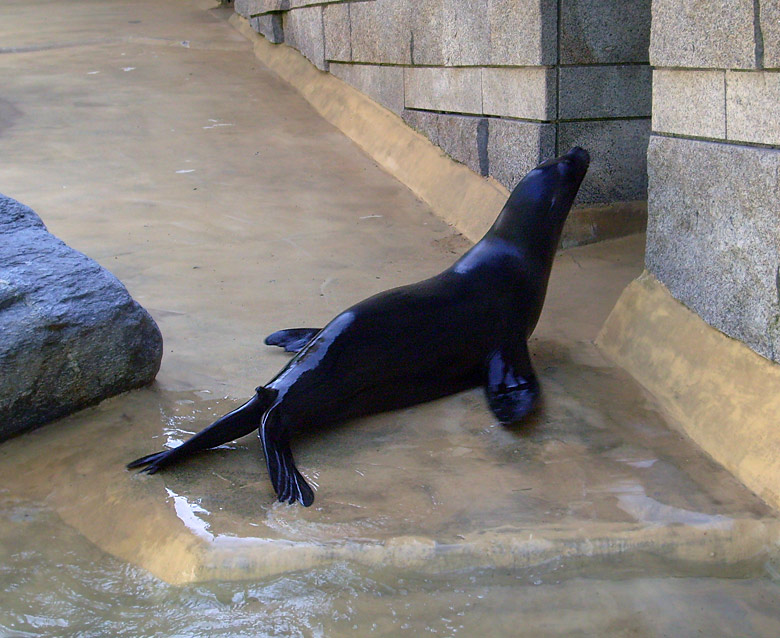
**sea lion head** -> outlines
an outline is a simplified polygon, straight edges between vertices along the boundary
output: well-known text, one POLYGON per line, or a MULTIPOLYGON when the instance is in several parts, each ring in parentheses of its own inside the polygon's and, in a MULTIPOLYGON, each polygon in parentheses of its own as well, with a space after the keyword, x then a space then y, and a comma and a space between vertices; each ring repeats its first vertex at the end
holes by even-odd
POLYGON ((564 155, 544 162, 531 171, 520 181, 512 192, 502 211, 489 233, 515 243, 537 243, 544 239, 548 239, 556 245, 562 229, 589 165, 590 158, 587 151, 579 147, 573 147, 564 155))

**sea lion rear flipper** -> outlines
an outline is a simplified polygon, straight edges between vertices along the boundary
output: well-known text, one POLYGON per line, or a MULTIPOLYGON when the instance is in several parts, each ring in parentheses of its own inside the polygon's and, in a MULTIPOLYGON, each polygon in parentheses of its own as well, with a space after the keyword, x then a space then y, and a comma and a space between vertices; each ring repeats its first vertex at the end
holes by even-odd
POLYGON ((299 352, 315 335, 321 331, 321 328, 291 328, 277 331, 268 336, 263 342, 267 345, 272 345, 282 347, 288 352, 299 352))
POLYGON ((225 415, 181 445, 173 449, 142 457, 127 464, 127 470, 142 467, 141 472, 152 474, 163 468, 191 455, 199 451, 213 448, 243 436, 260 427, 263 415, 276 398, 277 392, 260 386, 256 392, 255 396, 238 408, 225 415))
POLYGON ((504 426, 519 421, 534 409, 540 396, 540 388, 531 364, 527 343, 523 342, 512 347, 494 351, 487 361, 487 379, 485 390, 490 408, 500 423, 504 426))
POLYGON ((271 434, 273 427, 267 426, 267 420, 275 418, 270 413, 274 410, 269 410, 263 420, 263 424, 260 430, 260 437, 264 452, 270 480, 280 502, 286 501, 291 504, 298 501, 307 508, 314 502, 314 495, 313 491, 304 478, 296 468, 288 440, 275 439, 271 434))

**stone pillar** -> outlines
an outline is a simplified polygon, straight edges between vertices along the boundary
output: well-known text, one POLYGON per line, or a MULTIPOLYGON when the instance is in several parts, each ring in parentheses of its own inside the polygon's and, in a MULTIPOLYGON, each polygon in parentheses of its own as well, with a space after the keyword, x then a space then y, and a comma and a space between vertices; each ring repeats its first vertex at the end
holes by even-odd
POLYGON ((327 70, 397 114, 450 155, 483 176, 491 176, 508 188, 538 163, 579 143, 591 151, 593 163, 579 196, 578 205, 603 204, 647 199, 645 162, 651 101, 648 50, 651 0, 449 0, 236 0, 236 10, 272 42, 283 41, 299 50, 320 69, 327 70))
POLYGON ((653 0, 650 58, 653 69, 652 133, 648 152, 649 191, 646 272, 625 290, 596 339, 602 351, 629 372, 652 393, 677 426, 772 506, 780 508, 780 434, 776 421, 780 403, 780 172, 780 7, 777 0, 653 0))
POLYGON ((649 214, 646 265, 648 270, 669 289, 670 293, 714 327, 774 361, 780 361, 780 6, 776 0, 653 0, 651 58, 653 68, 653 96, 652 133, 648 156, 649 186, 649 214))

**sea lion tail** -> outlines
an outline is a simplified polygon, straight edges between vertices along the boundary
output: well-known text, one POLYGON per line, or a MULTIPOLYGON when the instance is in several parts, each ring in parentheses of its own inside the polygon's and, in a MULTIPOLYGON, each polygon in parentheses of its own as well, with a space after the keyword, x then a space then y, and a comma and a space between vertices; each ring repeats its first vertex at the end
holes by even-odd
POLYGON ((296 467, 294 461, 288 440, 273 436, 275 418, 273 407, 263 416, 263 423, 260 429, 260 438, 264 452, 270 480, 280 502, 286 501, 291 504, 298 501, 305 507, 309 507, 314 501, 314 494, 312 489, 296 467))
POLYGON ((245 435, 259 428, 263 415, 272 404, 276 397, 276 391, 261 387, 256 390, 255 396, 238 408, 225 415, 178 447, 142 457, 127 464, 126 469, 143 468, 139 471, 153 474, 163 468, 179 461, 200 451, 216 447, 245 435))

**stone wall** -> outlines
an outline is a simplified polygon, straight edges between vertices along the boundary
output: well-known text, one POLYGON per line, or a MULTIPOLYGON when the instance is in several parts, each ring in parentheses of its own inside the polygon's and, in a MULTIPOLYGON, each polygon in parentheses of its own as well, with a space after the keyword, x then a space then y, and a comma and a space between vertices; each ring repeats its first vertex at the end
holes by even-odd
POLYGON ((650 125, 651 89, 648 49, 650 28, 650 0, 319 0, 235 0, 236 12, 249 19, 253 28, 274 43, 283 42, 299 50, 320 69, 329 71, 390 109, 456 159, 483 176, 492 176, 508 188, 536 164, 579 143, 590 151, 594 161, 577 200, 580 205, 633 201, 646 199, 646 151, 650 125))
POLYGON ((646 262, 648 270, 667 286, 672 295, 720 331, 742 341, 767 358, 780 362, 780 4, 775 0, 653 0, 650 60, 654 67, 652 129, 648 157, 649 185, 649 212, 646 262))

